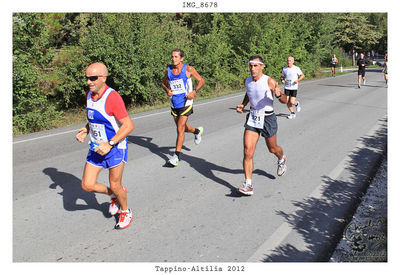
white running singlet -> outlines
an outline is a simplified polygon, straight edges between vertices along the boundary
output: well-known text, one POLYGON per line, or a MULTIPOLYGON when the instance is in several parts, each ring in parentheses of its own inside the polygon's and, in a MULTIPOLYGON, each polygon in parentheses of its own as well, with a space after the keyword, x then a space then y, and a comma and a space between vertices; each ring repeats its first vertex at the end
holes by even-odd
POLYGON ((246 88, 246 92, 248 96, 251 108, 255 110, 262 111, 266 111, 268 112, 273 111, 273 97, 272 92, 269 87, 268 82, 269 76, 263 74, 261 78, 257 82, 253 81, 253 77, 246 78, 245 84, 246 88))
POLYGON ((293 82, 297 80, 298 80, 299 76, 300 76, 303 74, 300 68, 295 65, 293 65, 291 69, 287 66, 283 68, 281 75, 282 76, 285 78, 285 83, 284 88, 288 90, 297 90, 298 88, 298 83, 293 82))

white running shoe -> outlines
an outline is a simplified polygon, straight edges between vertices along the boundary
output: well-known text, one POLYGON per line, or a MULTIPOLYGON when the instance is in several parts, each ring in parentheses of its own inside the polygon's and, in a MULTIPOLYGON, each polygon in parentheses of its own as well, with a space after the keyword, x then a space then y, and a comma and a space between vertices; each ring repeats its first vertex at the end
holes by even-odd
POLYGON ((168 161, 169 164, 175 167, 177 167, 179 162, 179 159, 177 155, 175 153, 168 161))
POLYGON ((120 215, 119 216, 119 222, 115 225, 115 229, 124 229, 128 227, 133 220, 133 214, 131 210, 132 209, 129 209, 125 211, 121 211, 120 215))
POLYGON ((252 185, 247 184, 244 182, 242 187, 239 188, 238 191, 239 192, 245 195, 249 195, 247 196, 253 195, 253 189, 252 185))
MULTIPOLYGON (((117 214, 120 210, 120 206, 116 197, 113 193, 111 196, 109 208, 109 213, 113 216, 117 214)), ((127 191, 127 189, 124 185, 123 188, 126 193, 127 191)))
POLYGON ((197 128, 200 132, 196 135, 195 136, 194 143, 197 145, 199 145, 202 139, 202 135, 204 131, 204 128, 201 126, 197 128))
POLYGON ((281 176, 286 172, 287 168, 286 164, 287 162, 287 157, 285 154, 283 157, 283 161, 281 164, 278 160, 278 165, 277 172, 278 176, 281 176))
POLYGON ((292 114, 289 114, 287 118, 290 119, 294 119, 296 116, 296 114, 294 113, 290 113, 292 114))
POLYGON ((301 111, 300 103, 297 99, 296 111, 299 112, 301 111))

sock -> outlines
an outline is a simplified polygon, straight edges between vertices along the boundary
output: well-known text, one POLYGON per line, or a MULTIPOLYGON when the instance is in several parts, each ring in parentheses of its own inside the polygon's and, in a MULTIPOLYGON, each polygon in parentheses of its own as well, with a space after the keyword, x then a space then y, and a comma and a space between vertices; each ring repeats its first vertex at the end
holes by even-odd
POLYGON ((277 161, 279 162, 277 163, 282 164, 284 162, 284 158, 283 158, 277 161))
POLYGON ((200 130, 196 128, 195 129, 194 134, 196 135, 200 133, 200 130))
POLYGON ((180 153, 182 152, 175 151, 175 156, 176 154, 179 160, 180 158, 180 153))
POLYGON ((252 185, 252 179, 245 179, 246 186, 247 185, 252 185))
POLYGON ((295 114, 295 112, 291 112, 291 114, 295 114))

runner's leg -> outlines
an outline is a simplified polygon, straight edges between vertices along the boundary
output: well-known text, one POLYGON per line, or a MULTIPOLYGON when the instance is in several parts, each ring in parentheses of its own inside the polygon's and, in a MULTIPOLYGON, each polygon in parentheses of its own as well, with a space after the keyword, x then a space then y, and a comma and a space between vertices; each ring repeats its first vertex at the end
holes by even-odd
POLYGON ((279 160, 281 160, 283 157, 283 151, 281 147, 277 145, 277 138, 276 133, 275 135, 269 138, 265 138, 266 144, 268 148, 270 153, 274 154, 278 159, 279 160))
MULTIPOLYGON (((184 142, 185 135, 185 131, 187 128, 187 124, 188 117, 186 116, 178 116, 174 118, 177 128, 177 132, 176 147, 176 151, 179 152, 180 152, 184 142)), ((190 126, 191 125, 188 125, 192 128, 194 128, 190 126)))
POLYGON ((245 175, 245 179, 251 179, 254 165, 253 164, 253 157, 257 142, 259 138, 259 133, 255 132, 245 129, 244 134, 244 139, 243 137, 244 143, 244 149, 243 166, 245 175))
POLYGON ((87 162, 84 169, 84 172, 81 184, 83 190, 90 192, 102 193, 104 194, 111 195, 112 193, 111 189, 108 187, 96 181, 100 172, 103 168, 91 164, 87 162))
MULTIPOLYGON (((297 105, 298 101, 297 103, 296 97, 290 97, 290 102, 292 106, 294 106, 292 105, 297 105)), ((293 108, 294 107, 292 107, 291 112, 293 112, 293 108)))
POLYGON ((126 210, 128 209, 127 204, 127 195, 123 188, 122 183, 122 177, 125 163, 121 161, 121 164, 115 167, 109 169, 109 178, 110 188, 111 190, 115 195, 116 196, 121 208, 121 210, 126 210))

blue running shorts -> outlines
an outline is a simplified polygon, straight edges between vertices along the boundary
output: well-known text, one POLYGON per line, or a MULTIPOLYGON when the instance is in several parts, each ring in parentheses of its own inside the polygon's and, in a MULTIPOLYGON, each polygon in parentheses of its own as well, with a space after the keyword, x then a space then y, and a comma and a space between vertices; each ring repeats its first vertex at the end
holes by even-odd
POLYGON ((115 167, 119 165, 122 161, 126 163, 127 161, 127 149, 120 149, 116 147, 114 147, 107 155, 103 156, 93 151, 89 150, 86 161, 89 163, 99 167, 102 167, 106 169, 115 167))

